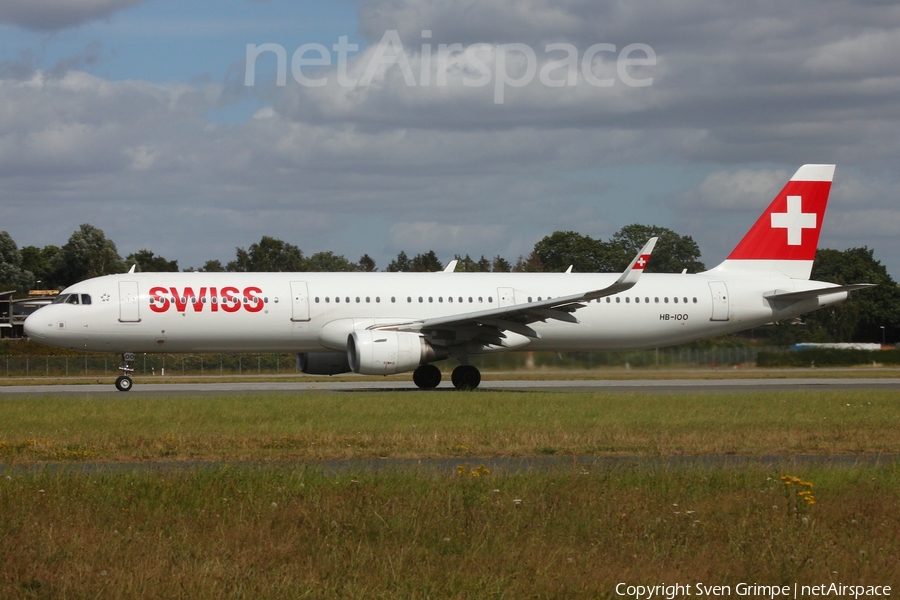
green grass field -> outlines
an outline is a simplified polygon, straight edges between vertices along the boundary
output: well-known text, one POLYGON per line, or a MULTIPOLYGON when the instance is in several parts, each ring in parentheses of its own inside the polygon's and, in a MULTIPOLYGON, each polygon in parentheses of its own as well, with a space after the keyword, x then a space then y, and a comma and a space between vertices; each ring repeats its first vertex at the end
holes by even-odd
POLYGON ((0 460, 11 463, 69 460, 112 461, 183 460, 244 461, 400 457, 474 457, 560 454, 567 455, 830 454, 900 453, 900 393, 889 391, 778 392, 682 395, 523 392, 419 393, 412 391, 279 394, 151 398, 120 395, 97 397, 0 399, 0 460))
POLYGON ((900 454, 900 393, 880 391, 857 392, 675 395, 481 392, 467 393, 365 392, 149 399, 125 395, 60 399, 49 397, 0 400, 0 487, 0 598, 617 598, 615 584, 697 583, 735 585, 742 582, 776 585, 832 583, 900 586, 900 531, 896 515, 900 500, 900 464, 890 459, 879 465, 828 468, 803 464, 663 467, 659 462, 628 461, 615 465, 587 467, 570 463, 547 470, 489 472, 480 462, 490 457, 551 455, 596 456, 900 454), (315 458, 444 457, 439 466, 327 471, 315 458), (102 467, 102 463, 147 463, 152 466, 102 467))

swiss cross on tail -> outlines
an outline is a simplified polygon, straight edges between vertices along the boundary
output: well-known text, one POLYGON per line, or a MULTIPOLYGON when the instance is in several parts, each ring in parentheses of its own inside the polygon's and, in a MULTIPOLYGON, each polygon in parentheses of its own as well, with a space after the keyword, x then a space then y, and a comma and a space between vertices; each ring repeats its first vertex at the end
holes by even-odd
POLYGON ((814 260, 834 172, 834 165, 803 165, 776 197, 767 209, 729 256, 727 260, 810 261, 814 260))
POLYGON ((632 270, 643 270, 646 266, 650 258, 650 254, 641 254, 635 262, 632 270))

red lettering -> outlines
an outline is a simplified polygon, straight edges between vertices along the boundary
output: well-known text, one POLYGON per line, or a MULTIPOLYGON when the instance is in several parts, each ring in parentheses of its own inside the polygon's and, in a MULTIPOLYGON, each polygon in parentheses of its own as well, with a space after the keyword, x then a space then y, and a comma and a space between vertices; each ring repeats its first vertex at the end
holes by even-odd
POLYGON ((168 297, 168 289, 161 287, 153 287, 150 291, 150 301, 151 299, 150 307, 151 311, 158 313, 166 312, 169 308, 170 304, 168 297))
POLYGON ((187 303, 187 298, 180 295, 176 287, 171 287, 170 290, 173 297, 174 302, 177 312, 185 312, 187 303))
POLYGON ((233 295, 239 292, 238 288, 231 286, 222 288, 221 292, 223 299, 222 310, 231 313, 240 310, 240 302, 238 298, 233 295))
POLYGON ((257 287, 246 287, 243 292, 244 297, 249 301, 243 305, 248 312, 258 312, 262 310, 264 306, 264 300, 255 294, 261 294, 262 290, 257 287))
POLYGON ((189 306, 196 312, 202 312, 206 303, 210 304, 210 312, 216 312, 223 311, 233 313, 240 311, 242 304, 245 310, 252 313, 261 312, 265 306, 261 288, 254 286, 244 288, 242 299, 240 289, 231 285, 219 290, 215 287, 201 287, 197 294, 192 287, 186 287, 181 291, 175 287, 154 287, 150 289, 150 309, 156 313, 164 313, 174 307, 178 312, 186 312, 189 306))

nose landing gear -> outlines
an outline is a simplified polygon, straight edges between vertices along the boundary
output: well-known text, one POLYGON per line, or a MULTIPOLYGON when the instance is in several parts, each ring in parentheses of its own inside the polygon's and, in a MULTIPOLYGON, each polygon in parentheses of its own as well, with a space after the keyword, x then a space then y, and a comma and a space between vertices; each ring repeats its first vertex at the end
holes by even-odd
POLYGON ((122 355, 124 364, 118 368, 124 373, 116 379, 115 385, 118 390, 125 392, 131 390, 133 383, 131 377, 131 375, 135 370, 133 366, 135 359, 135 353, 127 352, 122 355))

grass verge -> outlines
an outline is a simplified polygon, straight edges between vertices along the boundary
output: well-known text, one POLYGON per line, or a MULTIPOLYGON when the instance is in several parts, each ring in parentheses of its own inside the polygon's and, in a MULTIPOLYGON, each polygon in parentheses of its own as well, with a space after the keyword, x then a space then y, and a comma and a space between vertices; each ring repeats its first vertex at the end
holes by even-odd
POLYGON ((636 467, 605 470, 496 474, 460 461, 459 467, 442 473, 396 471, 329 476, 304 468, 238 468, 226 466, 197 469, 144 470, 108 475, 46 470, 19 472, 0 480, 0 595, 4 598, 96 597, 137 598, 422 598, 614 598, 616 584, 703 583, 734 586, 741 582, 780 585, 829 583, 888 585, 900 582, 900 534, 896 526, 896 506, 900 505, 900 469, 896 466, 841 469, 807 469, 799 474, 764 468, 663 470, 636 467), (815 504, 806 502, 780 479, 787 474, 811 483, 815 504))
POLYGON ((359 392, 151 398, 130 396, 67 398, 0 398, 0 462, 11 464, 65 461, 172 461, 195 460, 256 461, 390 457, 474 457, 556 455, 634 455, 657 456, 719 454, 900 454, 900 394, 892 390, 742 393, 689 395, 663 394, 520 392, 428 393, 406 392, 359 392))

